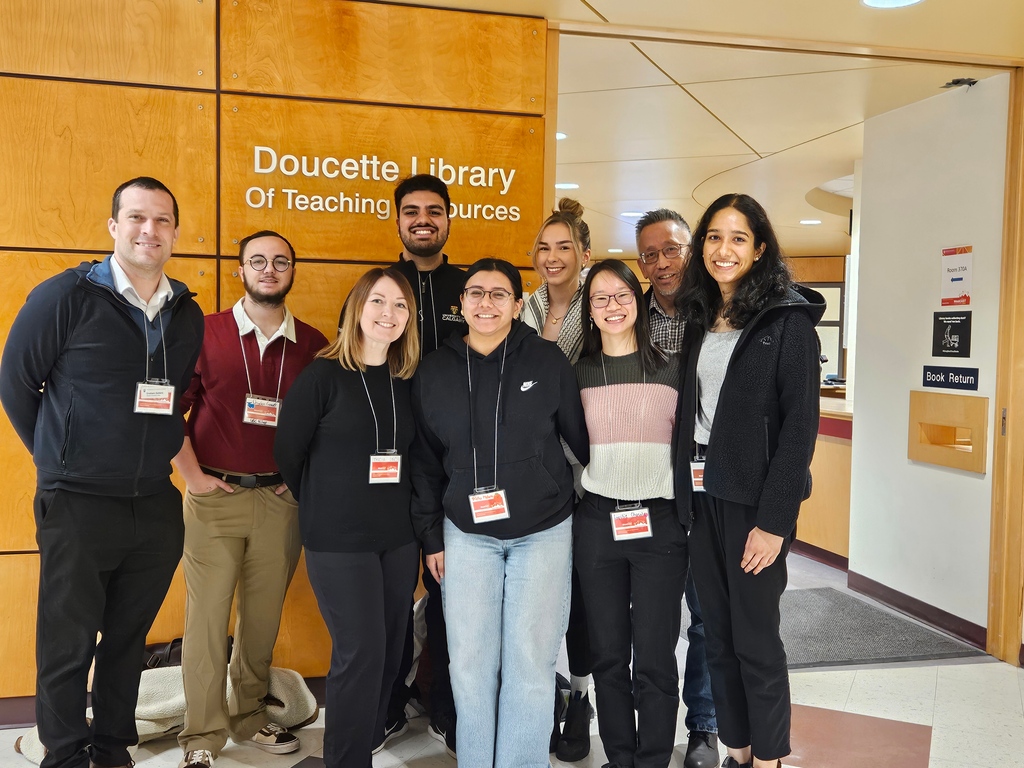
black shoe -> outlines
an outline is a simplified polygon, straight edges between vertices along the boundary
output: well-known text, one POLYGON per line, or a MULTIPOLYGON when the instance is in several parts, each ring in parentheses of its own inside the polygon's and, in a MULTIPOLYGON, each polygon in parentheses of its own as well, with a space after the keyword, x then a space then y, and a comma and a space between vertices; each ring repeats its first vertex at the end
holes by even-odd
POLYGON ((727 756, 721 764, 721 768, 753 768, 753 764, 752 762, 740 764, 740 763, 730 756, 727 756))
POLYGON ((383 737, 379 744, 372 750, 372 754, 376 754, 383 750, 389 742, 407 732, 409 727, 408 719, 403 715, 394 720, 389 719, 386 723, 383 737))
POLYGON ((563 694, 556 681, 554 705, 553 718, 553 728, 549 742, 549 754, 556 752, 559 740, 561 736, 561 723, 564 719, 566 706, 563 694))
POLYGON ((428 727, 427 732, 430 736, 444 744, 447 754, 453 758, 457 758, 456 749, 456 731, 454 723, 431 721, 428 727))
POLYGON ((581 696, 578 691, 570 696, 564 724, 555 753, 558 760, 565 762, 576 762, 585 758, 590 753, 590 721, 593 714, 593 710, 589 701, 589 693, 581 696))
POLYGON ((684 768, 718 768, 719 764, 718 742, 717 735, 713 733, 697 731, 691 731, 688 736, 688 743, 685 758, 683 764, 684 768))

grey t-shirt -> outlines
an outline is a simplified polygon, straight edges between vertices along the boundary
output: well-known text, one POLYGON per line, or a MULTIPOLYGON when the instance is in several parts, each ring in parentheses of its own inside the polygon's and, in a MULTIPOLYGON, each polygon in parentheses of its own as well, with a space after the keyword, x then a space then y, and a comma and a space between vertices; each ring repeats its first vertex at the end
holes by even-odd
POLYGON ((743 330, 738 329, 724 332, 709 332, 705 334, 699 354, 697 369, 698 389, 698 410, 696 416, 694 431, 694 439, 697 444, 708 445, 720 393, 730 358, 743 330))

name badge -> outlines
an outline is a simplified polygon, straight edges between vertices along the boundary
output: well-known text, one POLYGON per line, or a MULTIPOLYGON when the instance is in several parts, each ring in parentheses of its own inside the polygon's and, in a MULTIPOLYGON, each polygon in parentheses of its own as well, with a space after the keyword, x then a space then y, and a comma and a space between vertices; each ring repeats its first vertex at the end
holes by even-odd
POLYGON ((690 461, 692 488, 694 492, 705 492, 704 483, 704 475, 705 461, 690 461))
POLYGON ((471 507, 471 511, 474 523, 483 523, 510 518, 505 491, 493 486, 488 488, 478 488, 468 497, 471 507))
POLYGON ((243 417, 244 423, 277 428, 278 421, 282 400, 275 398, 258 396, 250 393, 246 395, 243 417))
POLYGON ((134 412, 138 413, 158 415, 172 415, 174 410, 175 394, 175 387, 166 380, 150 380, 137 383, 134 405, 134 412))
POLYGON ((635 507, 624 509, 617 509, 610 513, 611 517, 613 540, 618 541, 652 537, 652 531, 649 510, 643 507, 635 507))
POLYGON ((370 459, 369 484, 397 483, 401 481, 401 455, 393 453, 391 454, 371 454, 370 459))

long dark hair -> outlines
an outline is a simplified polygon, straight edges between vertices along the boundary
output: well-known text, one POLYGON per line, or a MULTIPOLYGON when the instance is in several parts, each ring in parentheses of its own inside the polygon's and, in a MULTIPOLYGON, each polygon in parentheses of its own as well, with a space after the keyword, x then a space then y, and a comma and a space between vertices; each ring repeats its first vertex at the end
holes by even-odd
POLYGON ((633 291, 637 314, 633 330, 639 356, 640 365, 644 372, 652 375, 667 359, 666 353, 652 341, 650 328, 649 309, 645 301, 642 287, 634 272, 622 261, 617 259, 606 259, 597 262, 590 270, 584 284, 581 308, 581 319, 583 331, 584 355, 596 355, 602 351, 602 341, 601 334, 592 321, 590 302, 591 285, 596 275, 607 272, 620 279, 633 291))
POLYGON ((676 302, 677 311, 684 320, 706 330, 714 325, 720 312, 733 328, 742 328, 773 300, 783 297, 792 284, 792 277, 773 228, 763 207, 750 196, 743 194, 727 194, 714 201, 705 212, 693 233, 692 254, 685 268, 676 302), (754 248, 763 247, 763 252, 737 286, 728 305, 722 310, 723 300, 719 286, 709 273, 703 258, 704 245, 711 220, 717 212, 730 207, 744 215, 751 229, 754 248))

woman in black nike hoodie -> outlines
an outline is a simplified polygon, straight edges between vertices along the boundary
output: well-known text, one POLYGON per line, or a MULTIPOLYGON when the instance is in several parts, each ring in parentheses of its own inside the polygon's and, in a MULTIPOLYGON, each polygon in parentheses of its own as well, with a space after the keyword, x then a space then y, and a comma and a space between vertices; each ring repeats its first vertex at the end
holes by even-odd
POLYGON ((574 481, 560 438, 584 464, 589 458, 589 445, 576 377, 563 353, 517 319, 523 304, 519 270, 501 259, 481 259, 469 269, 461 303, 469 334, 450 337, 421 363, 413 382, 413 405, 418 431, 412 450, 413 520, 431 572, 440 580, 447 624, 451 679, 457 713, 458 760, 473 767, 547 764, 550 729, 551 688, 560 641, 568 622, 574 481))
POLYGON ((776 768, 790 751, 790 696, 785 651, 780 636, 779 601, 787 583, 786 556, 793 538, 800 503, 811 493, 809 467, 817 434, 820 384, 819 344, 814 327, 824 311, 824 301, 818 293, 793 283, 765 210, 748 195, 725 195, 710 205, 693 234, 693 254, 685 269, 676 307, 686 322, 676 470, 676 500, 681 517, 691 519, 690 560, 704 618, 708 660, 721 742, 729 748, 723 767, 776 768))

